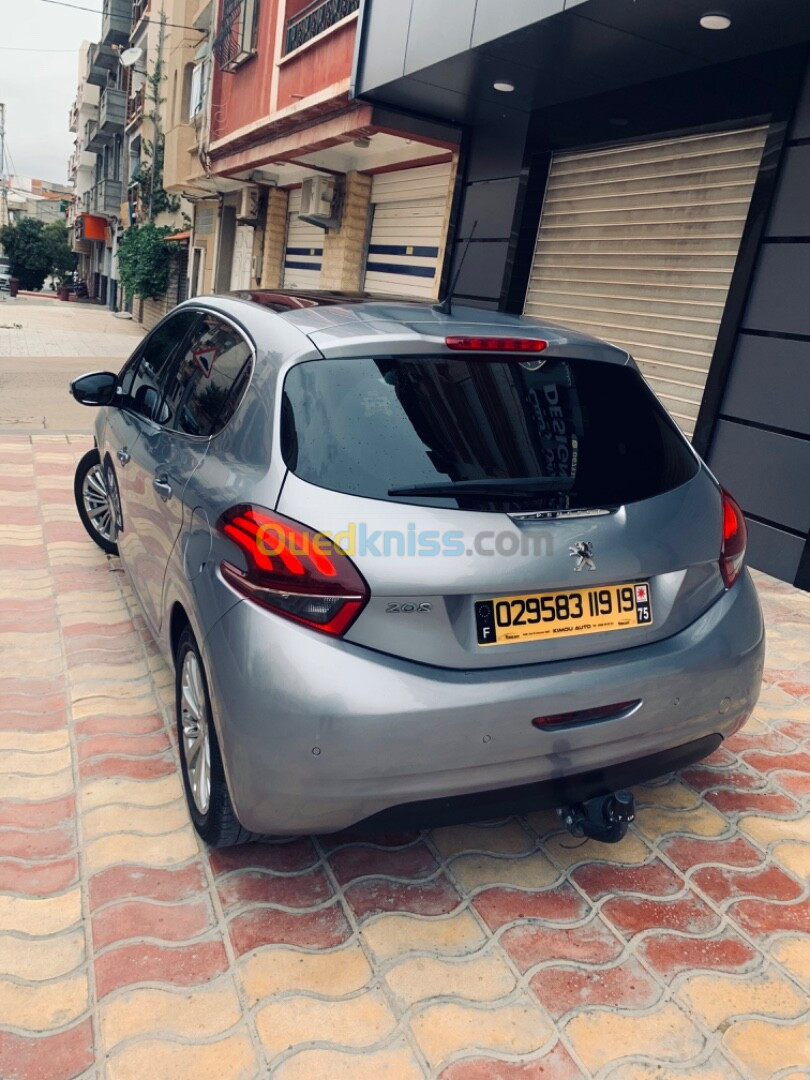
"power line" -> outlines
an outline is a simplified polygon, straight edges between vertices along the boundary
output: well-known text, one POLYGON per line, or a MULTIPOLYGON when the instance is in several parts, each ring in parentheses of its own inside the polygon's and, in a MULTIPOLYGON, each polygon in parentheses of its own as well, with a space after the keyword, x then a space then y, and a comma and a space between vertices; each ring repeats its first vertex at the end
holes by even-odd
MULTIPOLYGON (((101 10, 87 7, 67 2, 67 0, 41 0, 44 2, 77 10, 85 11, 96 14, 104 14, 101 10)), ((177 28, 195 31, 199 33, 208 33, 196 27, 182 24, 176 24, 165 22, 164 25, 171 28, 177 28)))
POLYGON ((28 47, 14 47, 0 46, 0 51, 28 52, 43 53, 75 53, 76 49, 44 49, 28 47))

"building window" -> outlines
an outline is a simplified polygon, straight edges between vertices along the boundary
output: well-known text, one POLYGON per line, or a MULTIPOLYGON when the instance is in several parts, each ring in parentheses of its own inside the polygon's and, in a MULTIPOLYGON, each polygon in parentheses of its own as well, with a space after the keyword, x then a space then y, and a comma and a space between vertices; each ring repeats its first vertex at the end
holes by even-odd
POLYGON ((214 50, 220 69, 227 71, 231 71, 255 54, 257 45, 259 0, 225 0, 223 8, 220 30, 214 42, 214 50))
POLYGON ((285 55, 299 48, 315 37, 329 29, 359 9, 359 0, 315 0, 288 19, 285 40, 285 55))
POLYGON ((208 61, 204 60, 194 66, 190 76, 190 82, 187 115, 187 119, 192 122, 203 109, 205 94, 205 89, 207 82, 207 67, 208 61))

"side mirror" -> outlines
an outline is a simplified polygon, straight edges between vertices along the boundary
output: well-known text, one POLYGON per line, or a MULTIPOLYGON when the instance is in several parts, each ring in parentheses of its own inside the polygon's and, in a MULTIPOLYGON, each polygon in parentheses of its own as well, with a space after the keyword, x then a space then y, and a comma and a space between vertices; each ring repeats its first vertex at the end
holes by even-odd
POLYGON ((94 372, 82 376, 70 383, 70 391, 75 400, 82 405, 94 406, 107 405, 112 403, 115 397, 117 382, 117 375, 110 372, 94 372))

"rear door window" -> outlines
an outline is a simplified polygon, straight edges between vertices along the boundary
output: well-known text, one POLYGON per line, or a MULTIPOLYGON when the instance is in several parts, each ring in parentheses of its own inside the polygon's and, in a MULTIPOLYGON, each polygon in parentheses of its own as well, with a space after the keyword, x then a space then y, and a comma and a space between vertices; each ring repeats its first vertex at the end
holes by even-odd
POLYGON ((302 362, 287 373, 283 389, 281 447, 287 466, 303 480, 339 492, 378 499, 466 509, 525 511, 606 508, 640 500, 672 489, 694 476, 699 466, 673 422, 634 368, 588 360, 532 360, 442 357, 420 358, 351 358, 302 362), (468 487, 479 481, 488 491, 392 494, 402 489, 462 482, 468 487))
POLYGON ((185 344, 168 378, 165 390, 166 427, 184 434, 208 438, 222 429, 234 413, 249 382, 252 354, 251 346, 236 328, 213 315, 203 314, 191 336, 185 344))

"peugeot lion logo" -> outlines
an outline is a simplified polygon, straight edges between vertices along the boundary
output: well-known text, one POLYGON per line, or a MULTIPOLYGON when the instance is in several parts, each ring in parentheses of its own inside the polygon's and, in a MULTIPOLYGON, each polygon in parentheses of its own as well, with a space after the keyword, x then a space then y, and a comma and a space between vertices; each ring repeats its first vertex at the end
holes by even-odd
POLYGON ((569 556, 577 558, 578 562, 574 568, 575 572, 581 572, 585 567, 590 571, 594 571, 596 567, 592 557, 594 549, 592 542, 580 541, 569 548, 569 556))

